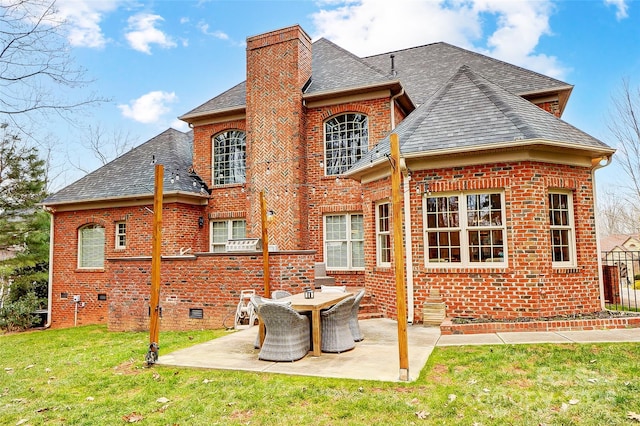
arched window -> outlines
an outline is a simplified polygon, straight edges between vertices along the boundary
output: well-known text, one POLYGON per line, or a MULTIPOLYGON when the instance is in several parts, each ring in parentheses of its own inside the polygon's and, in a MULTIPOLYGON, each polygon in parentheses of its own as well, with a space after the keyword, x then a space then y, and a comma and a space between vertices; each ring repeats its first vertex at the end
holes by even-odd
POLYGON ((364 155, 368 150, 368 116, 357 113, 347 113, 331 118, 325 122, 325 175, 336 175, 344 173, 364 155))
POLYGON ((90 224, 79 229, 78 234, 78 268, 104 268, 105 228, 95 224, 90 224))
POLYGON ((244 131, 236 130, 231 130, 220 133, 213 137, 212 149, 213 151, 212 180, 215 185, 220 185, 242 183, 246 182, 246 135, 244 131))

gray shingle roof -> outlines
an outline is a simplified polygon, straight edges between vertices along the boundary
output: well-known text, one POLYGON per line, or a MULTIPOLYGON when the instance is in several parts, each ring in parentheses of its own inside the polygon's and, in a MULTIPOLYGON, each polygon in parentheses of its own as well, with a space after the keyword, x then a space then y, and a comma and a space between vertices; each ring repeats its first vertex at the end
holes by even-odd
POLYGON ((189 171, 192 166, 192 132, 184 133, 174 129, 169 129, 66 187, 45 199, 42 204, 46 206, 77 202, 83 202, 137 196, 145 196, 152 195, 154 191, 154 165, 151 160, 164 165, 164 176, 163 189, 164 193, 179 192, 200 194, 199 176, 195 175, 190 176, 189 171), (171 183, 172 174, 179 174, 180 178, 171 183), (192 186, 194 179, 198 182, 197 187, 192 186))
POLYGON ((203 104, 186 113, 178 118, 183 119, 193 116, 196 116, 214 111, 243 107, 246 103, 246 80, 217 96, 209 100, 203 104))
POLYGON ((390 56, 394 54, 394 59, 396 74, 395 78, 401 81, 406 91, 414 102, 419 105, 427 101, 442 85, 446 83, 461 66, 466 65, 486 76, 490 76, 493 82, 513 93, 520 95, 548 90, 556 88, 571 88, 569 84, 553 78, 495 59, 442 42, 362 58, 363 61, 387 73, 391 73, 391 61, 390 56))
MULTIPOLYGON (((561 88, 570 89, 571 85, 556 79, 498 60, 442 42, 361 58, 322 38, 312 44, 312 73, 311 84, 305 89, 305 93, 310 95, 330 91, 338 91, 396 81, 400 81, 411 99, 418 105, 427 101, 442 85, 446 83, 460 66, 468 65, 484 75, 490 76, 495 83, 518 95, 541 92, 561 88), (391 72, 391 54, 394 54, 395 74, 391 72)), ((242 82, 185 114, 181 118, 185 118, 228 109, 244 107, 246 103, 246 82, 242 82)))
MULTIPOLYGON (((493 83, 465 65, 461 67, 444 86, 400 123, 394 131, 399 137, 402 155, 426 154, 455 149, 465 149, 469 150, 490 144, 513 145, 515 140, 525 144, 527 140, 541 140, 582 147, 589 150, 609 152, 614 151, 605 144, 518 96, 493 83)), ((390 153, 390 141, 388 136, 349 170, 349 174, 378 161, 381 156, 390 153)))
POLYGON ((339 91, 351 88, 364 87, 392 81, 391 76, 382 72, 374 67, 368 64, 358 57, 327 40, 323 38, 313 43, 312 50, 312 73, 311 84, 305 89, 305 94, 311 94, 328 91, 339 91))

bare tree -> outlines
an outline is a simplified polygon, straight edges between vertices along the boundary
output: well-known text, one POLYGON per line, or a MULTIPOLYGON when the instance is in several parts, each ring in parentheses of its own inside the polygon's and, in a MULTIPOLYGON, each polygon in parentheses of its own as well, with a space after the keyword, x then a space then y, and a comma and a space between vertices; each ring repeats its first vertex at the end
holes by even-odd
POLYGON ((55 0, 0 0, 0 115, 16 123, 19 118, 32 118, 34 113, 56 113, 62 116, 81 107, 98 102, 103 100, 92 96, 75 100, 65 98, 65 90, 83 87, 91 81, 85 79, 83 68, 75 66, 64 30, 65 22, 56 11, 55 0))
POLYGON ((640 216, 640 207, 623 195, 610 188, 606 188, 598 192, 598 207, 599 233, 604 236, 618 234, 634 234, 640 232, 640 223, 638 219, 640 216))
MULTIPOLYGON (((83 133, 81 137, 83 147, 89 151, 99 161, 100 165, 104 165, 125 153, 137 145, 138 138, 131 135, 130 132, 120 129, 116 129, 110 132, 99 124, 94 125, 89 125, 83 133)), ((68 158, 73 167, 85 173, 92 171, 86 167, 86 161, 81 162, 68 158)))
POLYGON ((626 188, 632 192, 633 201, 636 205, 640 205, 640 88, 631 88, 628 79, 624 79, 620 90, 613 98, 613 109, 610 113, 608 127, 617 142, 617 152, 614 160, 618 162, 630 179, 630 185, 626 188))

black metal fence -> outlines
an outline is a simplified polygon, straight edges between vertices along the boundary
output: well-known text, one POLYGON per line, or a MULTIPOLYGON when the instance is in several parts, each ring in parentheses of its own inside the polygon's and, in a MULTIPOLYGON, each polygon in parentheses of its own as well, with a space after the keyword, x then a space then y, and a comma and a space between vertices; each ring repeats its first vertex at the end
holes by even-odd
POLYGON ((621 310, 640 311, 640 251, 613 251, 602 253, 603 281, 605 301, 608 309, 617 310, 621 310))

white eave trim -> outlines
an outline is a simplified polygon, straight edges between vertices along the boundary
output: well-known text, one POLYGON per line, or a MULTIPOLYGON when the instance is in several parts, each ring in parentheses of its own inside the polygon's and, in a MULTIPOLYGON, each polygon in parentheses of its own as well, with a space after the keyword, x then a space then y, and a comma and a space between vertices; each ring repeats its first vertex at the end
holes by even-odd
MULTIPOLYGON (((54 212, 96 209, 97 208, 110 208, 141 205, 145 205, 153 202, 153 194, 150 193, 146 194, 140 194, 116 197, 110 197, 73 201, 67 201, 48 203, 41 203, 42 206, 49 211, 54 212)), ((209 194, 192 193, 183 191, 171 191, 163 194, 163 204, 176 202, 180 202, 197 205, 208 205, 209 194)))

